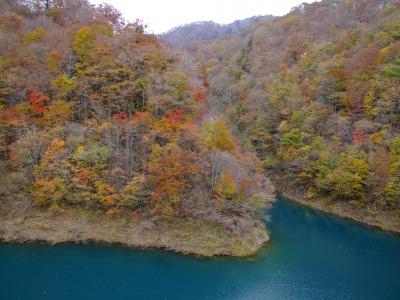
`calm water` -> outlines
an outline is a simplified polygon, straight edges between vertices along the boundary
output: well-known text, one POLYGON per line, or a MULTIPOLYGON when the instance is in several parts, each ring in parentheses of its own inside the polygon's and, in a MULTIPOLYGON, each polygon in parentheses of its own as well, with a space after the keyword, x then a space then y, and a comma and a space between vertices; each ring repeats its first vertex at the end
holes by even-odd
POLYGON ((283 200, 275 204, 271 212, 272 220, 269 225, 273 240, 258 257, 250 260, 221 258, 215 259, 198 259, 157 251, 138 251, 115 247, 68 245, 53 247, 42 246, 0 245, 0 299, 230 299, 400 299, 400 241, 399 237, 313 211, 283 200))

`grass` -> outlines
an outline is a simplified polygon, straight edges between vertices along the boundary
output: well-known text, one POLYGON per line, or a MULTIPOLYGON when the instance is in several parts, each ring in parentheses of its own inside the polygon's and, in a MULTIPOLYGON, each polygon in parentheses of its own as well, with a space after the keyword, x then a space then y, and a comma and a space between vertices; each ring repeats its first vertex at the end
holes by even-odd
POLYGON ((239 233, 234 233, 222 225, 199 219, 164 219, 156 221, 153 225, 145 216, 108 216, 101 214, 93 214, 83 210, 71 209, 64 209, 56 214, 33 210, 26 214, 7 216, 0 217, 0 240, 7 242, 46 242, 50 244, 56 244, 70 242, 92 242, 112 244, 120 244, 131 247, 144 248, 159 248, 181 253, 207 257, 218 256, 248 257, 256 254, 269 239, 265 226, 261 223, 257 223, 252 227, 239 233))

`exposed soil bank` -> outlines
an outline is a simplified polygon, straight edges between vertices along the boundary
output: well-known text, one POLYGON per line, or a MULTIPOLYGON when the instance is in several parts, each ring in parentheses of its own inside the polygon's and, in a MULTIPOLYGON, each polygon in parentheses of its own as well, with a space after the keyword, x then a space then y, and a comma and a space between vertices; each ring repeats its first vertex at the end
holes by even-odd
POLYGON ((349 219, 381 229, 387 231, 398 233, 400 233, 400 217, 398 213, 394 212, 382 211, 361 207, 357 207, 349 203, 341 202, 334 202, 327 199, 313 199, 309 200, 302 198, 301 193, 297 193, 292 191, 281 191, 280 193, 286 198, 292 201, 294 201, 308 207, 340 216, 340 217, 349 219))
POLYGON ((175 221, 160 220, 154 223, 150 223, 139 216, 132 219, 104 216, 93 216, 85 215, 74 210, 66 210, 59 214, 54 214, 37 211, 32 211, 22 216, 0 216, 0 240, 4 242, 27 243, 44 242, 52 245, 71 242, 78 243, 90 243, 88 242, 111 244, 119 244, 125 246, 139 248, 153 248, 206 257, 219 256, 246 257, 255 255, 269 239, 265 226, 262 222, 255 222, 253 227, 239 233, 233 233, 224 226, 199 220, 190 219, 175 221))

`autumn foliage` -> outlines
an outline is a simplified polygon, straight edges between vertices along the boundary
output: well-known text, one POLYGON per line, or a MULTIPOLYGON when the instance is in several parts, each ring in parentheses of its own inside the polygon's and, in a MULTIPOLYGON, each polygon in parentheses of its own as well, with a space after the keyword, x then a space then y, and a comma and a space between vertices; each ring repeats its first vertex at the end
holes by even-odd
POLYGON ((45 107, 46 103, 49 99, 48 97, 36 91, 33 91, 29 93, 29 100, 32 107, 33 112, 38 113, 43 113, 47 111, 47 108, 45 107))
POLYGON ((127 114, 125 112, 121 112, 117 114, 115 114, 112 118, 112 122, 116 124, 123 124, 127 122, 128 122, 129 118, 127 114))
POLYGON ((154 213, 159 213, 163 215, 170 215, 179 214, 186 197, 190 197, 190 191, 196 182, 196 177, 198 177, 200 168, 193 153, 187 152, 181 149, 175 144, 169 144, 163 147, 154 146, 150 160, 148 180, 152 190, 151 201, 154 213))
MULTIPOLYGON (((396 151, 400 134, 400 46, 399 41, 400 7, 398 1, 332 1, 304 3, 292 9, 290 13, 280 18, 271 19, 264 17, 248 26, 246 31, 221 38, 211 38, 204 43, 202 35, 193 41, 181 36, 180 41, 200 63, 199 76, 207 93, 207 100, 216 115, 222 114, 224 122, 229 125, 230 130, 241 142, 244 148, 254 151, 262 162, 264 169, 275 178, 278 186, 308 200, 329 199, 333 205, 345 201, 350 205, 366 210, 373 209, 385 211, 400 210, 400 202, 395 199, 399 194, 400 187, 398 178, 399 168, 396 151)), ((211 150, 233 151, 234 147, 230 133, 217 122, 204 125, 203 136, 206 146, 211 150)), ((216 185, 217 195, 231 197, 238 188, 232 181, 233 175, 225 171, 216 185)), ((167 40, 179 39, 177 33, 191 27, 188 25, 166 35, 167 40)))
POLYGON ((165 117, 171 122, 175 124, 183 123, 182 122, 182 121, 185 116, 185 111, 181 109, 175 109, 171 111, 170 111, 165 114, 165 117))
POLYGON ((198 73, 185 71, 176 55, 167 53, 155 36, 144 31, 145 27, 140 21, 129 23, 122 19, 121 14, 110 6, 94 6, 86 1, 56 1, 48 7, 22 0, 10 5, 9 1, 0 1, 0 145, 1 163, 0 190, 8 190, 9 181, 17 192, 9 199, 31 204, 29 208, 60 212, 67 210, 95 213, 117 218, 123 215, 125 221, 139 214, 151 220, 188 218, 198 218, 212 222, 235 218, 252 218, 255 208, 246 200, 262 190, 262 175, 247 186, 242 184, 250 173, 245 170, 258 164, 242 165, 240 151, 235 151, 236 143, 224 121, 212 121, 201 129, 203 119, 207 118, 207 90, 208 86, 206 70, 201 67, 198 73), (221 200, 218 206, 214 205, 217 197, 221 200), (240 174, 234 174, 233 169, 240 169, 240 174))

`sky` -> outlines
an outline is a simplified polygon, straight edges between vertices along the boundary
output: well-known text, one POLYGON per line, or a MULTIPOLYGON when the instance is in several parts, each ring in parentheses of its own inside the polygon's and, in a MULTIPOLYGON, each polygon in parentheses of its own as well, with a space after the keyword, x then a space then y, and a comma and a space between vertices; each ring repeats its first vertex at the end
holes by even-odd
POLYGON ((88 0, 94 4, 98 4, 106 2, 111 4, 123 13, 125 19, 130 20, 142 19, 149 27, 149 31, 158 34, 167 31, 173 27, 198 21, 212 21, 223 24, 227 24, 239 19, 242 19, 257 15, 266 15, 268 14, 278 16, 284 15, 289 12, 291 8, 305 2, 310 3, 316 0, 88 0))

